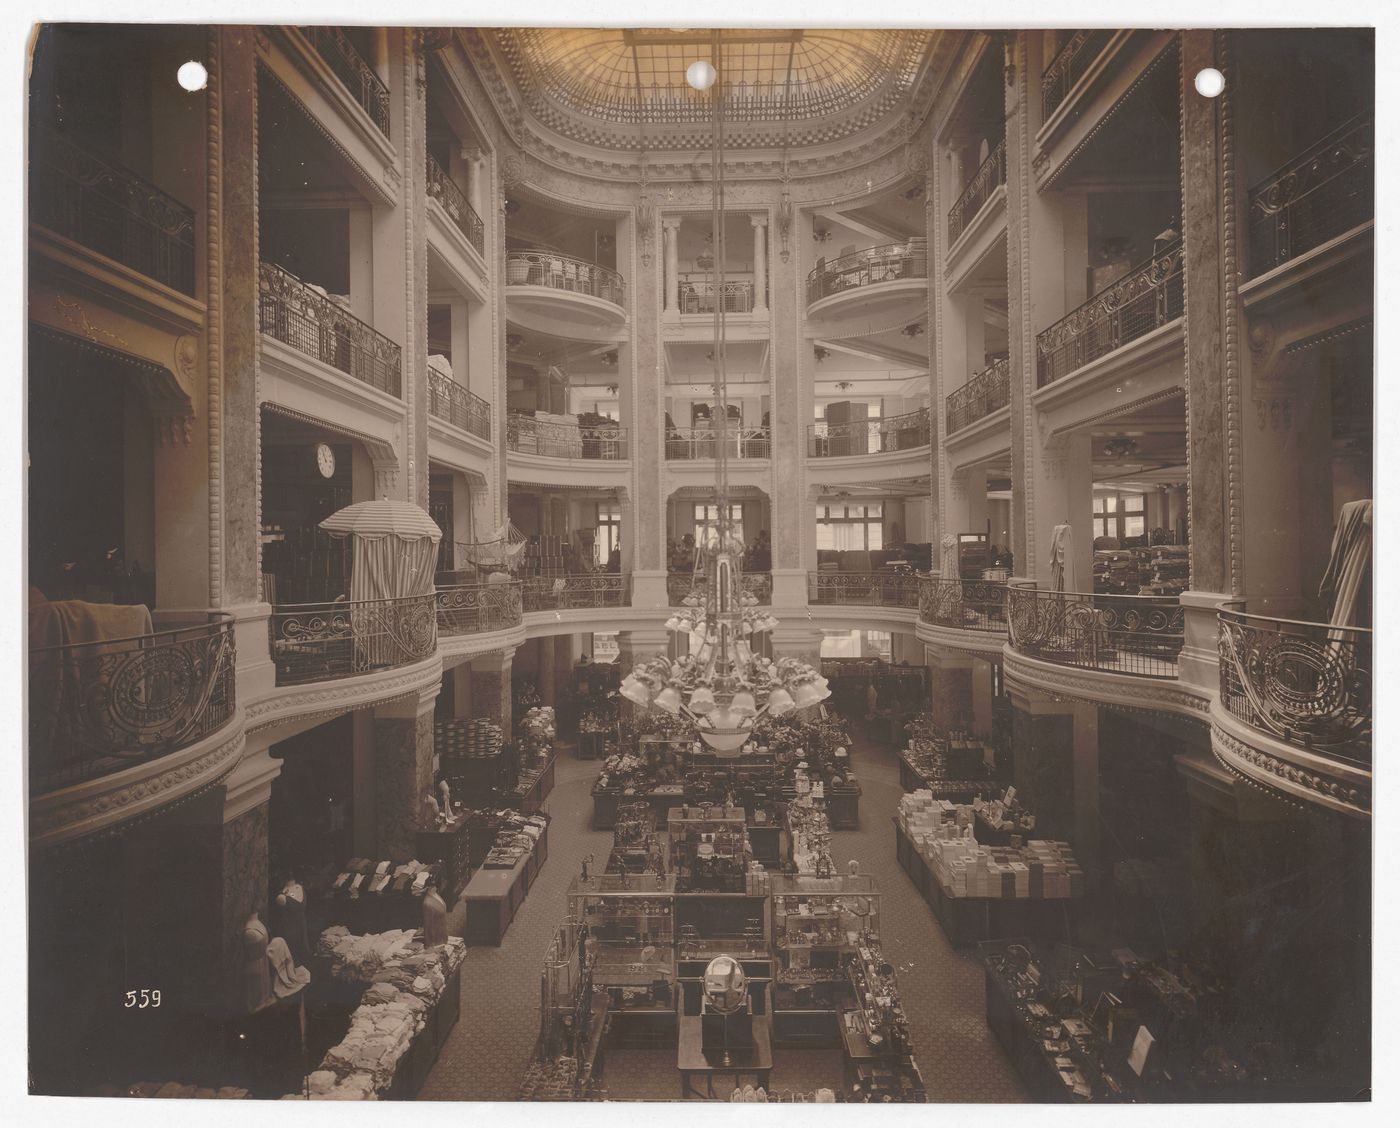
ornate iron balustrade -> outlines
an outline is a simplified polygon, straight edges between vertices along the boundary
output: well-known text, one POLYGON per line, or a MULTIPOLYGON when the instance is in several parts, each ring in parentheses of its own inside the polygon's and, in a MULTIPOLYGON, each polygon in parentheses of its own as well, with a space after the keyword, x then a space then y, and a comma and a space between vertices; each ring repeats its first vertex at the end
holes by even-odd
POLYGON ((34 796, 103 776, 170 754, 204 739, 227 723, 235 712, 235 641, 231 614, 176 615, 154 613, 155 633, 124 639, 30 649, 28 657, 29 688, 30 788, 34 796))
POLYGON ((527 578, 523 583, 524 610, 528 612, 583 608, 627 607, 631 605, 631 574, 589 573, 563 576, 541 576, 527 578))
POLYGON ((269 621, 270 648, 279 687, 355 676, 411 664, 431 657, 436 645, 436 594, 384 599, 276 606, 269 621))
POLYGON ((1234 716, 1251 727, 1280 740, 1355 765, 1372 765, 1372 630, 1342 627, 1246 614, 1244 602, 1226 604, 1219 613, 1220 703, 1234 716))
POLYGON ((1006 603, 1007 599, 1007 584, 992 581, 944 579, 931 576, 922 576, 919 588, 919 608, 921 622, 954 629, 1003 634, 1007 631, 1006 603))
POLYGON ((907 278, 927 278, 927 246, 925 238, 914 238, 905 243, 885 245, 858 252, 821 264, 810 272, 807 279, 807 300, 809 304, 844 290, 907 278))
POLYGON ((1010 379, 1009 359, 1002 359, 972 377, 962 386, 949 393, 945 401, 945 422, 947 434, 953 434, 1009 404, 1010 379))
POLYGON ((1249 192, 1251 262, 1250 277, 1258 276, 1374 217, 1374 118, 1367 116, 1349 120, 1249 192))
POLYGON ((1184 309, 1184 250, 1179 240, 1148 262, 1089 299, 1085 304, 1037 335, 1038 386, 1044 386, 1182 316, 1184 309))
POLYGON ((919 607, 919 584, 917 575, 879 572, 864 573, 808 572, 808 600, 810 604, 833 605, 865 605, 913 609, 919 607))
POLYGON ((808 426, 808 453, 810 457, 835 457, 855 455, 890 453, 912 449, 930 444, 930 417, 927 407, 915 411, 885 418, 845 423, 818 422, 808 426))
POLYGON ((426 178, 428 195, 440 203, 449 216, 479 253, 484 253, 484 223, 463 192, 430 153, 427 158, 427 171, 426 178))
POLYGON ((507 629, 521 624, 523 607, 521 582, 517 581, 494 583, 444 583, 445 576, 439 576, 436 590, 437 628, 440 635, 478 634, 507 629))
POLYGON ((627 428, 619 426, 599 427, 574 426, 510 413, 507 417, 507 446, 512 451, 558 458, 609 460, 625 460, 627 456, 627 428))
MULTIPOLYGON (((716 306, 716 284, 705 275, 695 276, 681 274, 678 281, 678 308, 682 314, 697 314, 714 313, 716 306)), ((719 292, 722 296, 722 308, 725 313, 749 313, 753 311, 755 291, 753 279, 732 279, 725 282, 719 292)))
POLYGON ((1063 46, 1042 74, 1042 121, 1047 120, 1066 99, 1080 79, 1112 38, 1112 31, 1105 29, 1077 30, 1063 46))
MULTIPOLYGON (((670 460, 688 460, 711 459, 716 458, 720 439, 718 428, 667 429, 665 443, 665 459, 670 460)), ((761 459, 771 457, 770 434, 768 427, 748 428, 733 426, 726 429, 725 442, 728 458, 761 459)))
POLYGON ((1008 587, 1009 638, 1013 649, 1023 654, 1061 665, 1153 678, 1176 678, 1177 659, 1184 641, 1184 611, 1175 598, 1147 596, 1111 596, 1037 590, 1033 585, 1022 584, 1008 587))
POLYGON ((979 167, 948 214, 948 240, 950 245, 956 241, 990 198, 998 187, 1006 183, 1005 141, 1003 137, 979 167))
POLYGON ((485 400, 466 389, 444 374, 429 368, 428 373, 428 410, 430 414, 465 430, 472 434, 489 441, 491 433, 490 420, 490 406, 485 400))
POLYGON ((301 29, 319 54, 369 116, 379 130, 386 138, 390 136, 390 102, 388 89, 341 28, 333 26, 308 26, 301 29))
MULTIPOLYGON (((689 573, 670 573, 667 577, 667 590, 669 605, 678 607, 691 592, 702 593, 705 587, 705 580, 703 576, 693 576, 689 573)), ((772 604, 772 576, 770 572, 744 572, 742 576, 743 590, 757 599, 759 605, 767 606, 772 604)))
POLYGON ((113 160, 91 153, 60 134, 46 132, 34 138, 30 197, 31 221, 188 296, 195 293, 195 212, 113 160))
POLYGON ((401 347, 324 295, 275 264, 264 262, 259 265, 259 327, 262 332, 373 387, 398 397, 401 393, 401 347))
POLYGON ((508 251, 506 265, 508 285, 522 285, 545 286, 564 291, 587 294, 621 306, 624 299, 624 283, 619 273, 603 266, 549 251, 535 250, 508 251))

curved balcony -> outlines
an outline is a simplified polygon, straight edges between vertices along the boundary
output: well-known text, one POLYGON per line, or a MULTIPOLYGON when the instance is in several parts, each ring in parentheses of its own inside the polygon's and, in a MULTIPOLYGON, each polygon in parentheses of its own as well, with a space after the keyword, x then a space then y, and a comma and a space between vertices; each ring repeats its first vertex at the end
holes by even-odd
POLYGON ((430 368, 428 372, 428 410, 430 415, 460 428, 482 439, 489 441, 491 436, 490 417, 490 406, 485 400, 466 389, 443 373, 430 368))
POLYGON ((509 413, 507 417, 507 446, 510 451, 553 458, 622 461, 627 459, 627 428, 619 426, 597 427, 576 426, 509 413))
POLYGON ((122 639, 34 648, 29 651, 29 755, 31 796, 99 778, 166 756, 205 739, 232 719, 235 711, 235 645, 232 616, 224 613, 201 616, 154 612, 155 633, 122 639))
POLYGON ((1003 359, 969 378, 966 383, 948 394, 945 400, 945 425, 947 434, 951 435, 1009 405, 1010 379, 1009 360, 1003 359))
POLYGON ((526 578, 522 585, 524 610, 528 612, 615 607, 627 607, 631 605, 631 574, 603 573, 589 573, 560 576, 542 576, 526 578))
POLYGON ((436 647, 436 594, 384 599, 275 606, 269 621, 270 650, 279 687, 346 678, 409 665, 430 658, 436 647))
POLYGON ((441 576, 436 587, 436 613, 438 634, 448 636, 488 633, 519 626, 522 621, 522 584, 517 581, 497 583, 460 583, 442 582, 448 576, 441 576))
MULTIPOLYGON (((689 573, 669 573, 667 577, 667 587, 668 601, 671 606, 679 606, 693 592, 702 592, 705 586, 704 576, 693 576, 689 573)), ((772 604, 773 580, 770 572, 745 572, 742 576, 743 590, 757 599, 759 605, 767 606, 772 604)))
MULTIPOLYGON (((668 461, 690 461, 716 458, 721 439, 718 428, 673 428, 666 430, 665 457, 668 461)), ((726 429, 723 440, 728 459, 765 459, 771 457, 770 434, 768 427, 731 427, 726 429)))
POLYGON ((1167 597, 1099 595, 1039 590, 1032 584, 1009 585, 1007 596, 1010 646, 1019 653, 1058 665, 1145 678, 1175 679, 1184 636, 1185 612, 1176 599, 1167 597))
POLYGON ((1369 769, 1372 763, 1372 630, 1249 615, 1243 602, 1226 603, 1219 613, 1220 703, 1225 710, 1247 726, 1280 742, 1349 766, 1369 769))
POLYGON ((919 606, 919 577, 913 573, 877 572, 862 573, 808 572, 808 602, 817 605, 872 606, 914 609, 919 606))
POLYGON ((907 312, 912 319, 926 302, 927 244, 924 238, 912 238, 906 242, 875 247, 818 264, 809 274, 807 280, 808 316, 830 320, 850 314, 893 316, 898 312, 907 312))
POLYGON ((603 339, 603 334, 618 329, 625 321, 623 278, 616 270, 544 249, 508 250, 506 257, 507 298, 510 318, 528 328, 558 336, 578 335, 603 339))
POLYGON ((892 453, 914 449, 930 444, 930 417, 927 407, 915 411, 886 418, 845 423, 818 422, 808 426, 808 455, 813 458, 892 453))
POLYGON ((948 241, 950 248, 970 225, 999 187, 1006 184, 1005 142, 1004 137, 979 167, 948 214, 948 241))
POLYGON ((934 626, 1004 635, 1007 630, 1007 587, 1005 583, 991 581, 946 579, 924 575, 920 578, 919 603, 920 621, 934 626))

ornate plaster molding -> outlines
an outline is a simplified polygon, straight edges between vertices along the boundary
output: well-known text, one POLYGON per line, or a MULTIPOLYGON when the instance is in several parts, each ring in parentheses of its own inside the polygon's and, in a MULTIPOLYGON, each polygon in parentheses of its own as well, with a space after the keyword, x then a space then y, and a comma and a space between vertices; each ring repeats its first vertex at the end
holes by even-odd
POLYGON ((1354 779, 1348 779, 1299 764, 1288 758, 1276 755, 1236 738, 1217 724, 1211 724, 1212 750, 1216 758, 1225 768, 1244 781, 1302 809, 1308 806, 1321 806, 1354 816, 1369 818, 1371 814, 1371 788, 1369 780, 1362 786, 1354 779))
POLYGON ((1061 667, 1022 655, 1008 642, 1004 648, 1004 668, 1007 678, 1054 696, 1178 714, 1199 719, 1209 714, 1212 698, 1208 691, 1193 691, 1184 684, 1112 673, 1061 667))
POLYGON ((246 705, 247 733, 253 736, 287 721, 323 720, 357 709, 379 704, 416 693, 440 680, 442 667, 440 654, 436 650, 433 656, 413 666, 335 681, 280 689, 246 705))

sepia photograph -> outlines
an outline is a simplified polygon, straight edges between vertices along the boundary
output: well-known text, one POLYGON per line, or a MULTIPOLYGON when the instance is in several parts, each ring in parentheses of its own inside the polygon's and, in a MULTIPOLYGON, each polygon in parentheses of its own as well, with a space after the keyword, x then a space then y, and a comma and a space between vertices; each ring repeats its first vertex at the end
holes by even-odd
POLYGON ((975 26, 976 10, 907 12, 877 28, 854 6, 839 25, 770 26, 767 14, 692 28, 521 9, 456 21, 202 22, 152 6, 141 22, 33 21, 23 45, 22 202, 15 518, 14 738, 25 776, 14 800, 27 1003, 16 1047, 28 1095, 148 1123, 135 1100, 1139 1105, 1370 1104, 1373 1094, 1373 807, 1377 32, 1371 25, 1145 26, 1172 13, 1120 11, 1125 27, 1025 11, 1018 26, 975 26))

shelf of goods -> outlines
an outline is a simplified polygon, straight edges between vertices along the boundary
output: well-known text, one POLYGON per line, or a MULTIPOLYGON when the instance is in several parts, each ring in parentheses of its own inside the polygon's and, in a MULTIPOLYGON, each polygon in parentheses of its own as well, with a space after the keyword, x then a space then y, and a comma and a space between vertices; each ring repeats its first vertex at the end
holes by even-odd
POLYGON ((441 946, 425 947, 421 931, 405 930, 355 936, 339 925, 323 932, 316 945, 317 972, 313 972, 313 983, 322 972, 333 980, 362 990, 358 1006, 351 1012, 345 1037, 328 1051, 319 1067, 308 1075, 305 1090, 290 1097, 335 1100, 414 1100, 460 1015, 460 968, 466 952, 463 941, 452 936, 441 946))
POLYGON ((656 828, 656 819, 645 802, 633 802, 620 805, 613 829, 613 845, 604 871, 609 874, 630 874, 657 873, 663 870, 664 843, 656 828))
POLYGON ((839 1015, 853 1004, 845 962, 855 954, 863 934, 878 938, 879 895, 873 878, 865 875, 839 875, 828 878, 775 875, 772 880, 772 936, 776 964, 773 999, 773 1031, 778 1044, 830 1046, 841 1045, 839 1015))
POLYGON ((928 1099, 922 1077, 913 1056, 914 1047, 899 992, 893 965, 884 958, 876 934, 862 934, 854 953, 846 959, 845 967, 851 991, 852 1007, 842 1013, 840 1020, 846 1101, 863 1103, 923 1103, 928 1099))
POLYGON ((422 924, 422 900, 430 883, 442 890, 443 865, 414 859, 399 865, 387 859, 352 858, 342 867, 321 894, 322 917, 326 922, 341 925, 357 933, 375 933, 398 928, 416 928, 422 924))
POLYGON ((499 725, 487 720, 479 719, 437 720, 434 725, 434 749, 439 761, 439 774, 448 781, 454 795, 475 806, 488 804, 499 785, 503 767, 502 754, 502 731, 499 725))
POLYGON ((498 833, 496 842, 461 894, 465 905, 465 939, 471 945, 498 946, 548 856, 548 816, 541 814, 521 816, 522 822, 508 821, 498 833))
POLYGON ((676 875, 678 889, 683 892, 743 893, 746 888, 751 854, 746 831, 747 820, 744 810, 734 807, 711 808, 706 806, 693 808, 688 806, 672 808, 667 816, 667 836, 664 853, 665 870, 676 875))
POLYGON ((692 743, 688 737, 654 734, 643 735, 637 742, 636 750, 609 756, 604 762, 592 792, 593 802, 592 829, 597 830, 612 829, 619 804, 640 801, 646 802, 659 821, 666 819, 669 809, 685 799, 684 768, 692 743))
POLYGON ((1073 932, 1072 904, 1085 893, 1084 875, 1066 842, 1032 839, 1022 845, 996 846, 979 843, 973 835, 977 812, 970 806, 934 799, 929 792, 917 791, 904 795, 894 822, 897 858, 938 918, 951 943, 959 946, 996 936, 1025 935, 1067 939, 1073 932))
POLYGON ((438 892, 449 909, 455 904, 472 871, 471 844, 471 821, 467 811, 459 811, 454 817, 440 817, 432 828, 418 831, 415 836, 416 856, 424 862, 438 867, 438 892))
POLYGON ((588 947, 586 928, 579 920, 569 918, 558 928, 546 956, 541 978, 540 1027, 532 1059, 528 1065, 516 1099, 524 1101, 575 1101, 597 1099, 606 1095, 598 1088, 603 1078, 605 1041, 612 1024, 609 993, 597 987, 593 978, 595 957, 588 947))
POLYGON ((519 778, 512 792, 513 803, 526 813, 536 813, 554 786, 555 774, 555 755, 554 740, 556 732, 554 709, 548 706, 537 706, 529 710, 517 724, 517 744, 520 766, 519 778))

